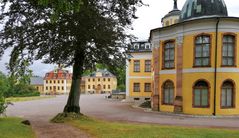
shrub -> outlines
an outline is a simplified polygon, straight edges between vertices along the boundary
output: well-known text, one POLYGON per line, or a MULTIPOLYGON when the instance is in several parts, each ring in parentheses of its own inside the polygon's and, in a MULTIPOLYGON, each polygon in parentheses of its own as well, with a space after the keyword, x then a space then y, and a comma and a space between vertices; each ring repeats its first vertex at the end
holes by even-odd
POLYGON ((4 99, 3 94, 0 94, 0 115, 4 113, 5 112, 8 105, 5 101, 5 97, 4 99))
POLYGON ((145 108, 151 108, 151 101, 147 101, 143 103, 140 105, 140 107, 145 108))
POLYGON ((24 84, 15 84, 17 85, 13 85, 7 94, 7 97, 27 97, 36 96, 40 96, 40 92, 39 92, 34 88, 31 86, 24 84))

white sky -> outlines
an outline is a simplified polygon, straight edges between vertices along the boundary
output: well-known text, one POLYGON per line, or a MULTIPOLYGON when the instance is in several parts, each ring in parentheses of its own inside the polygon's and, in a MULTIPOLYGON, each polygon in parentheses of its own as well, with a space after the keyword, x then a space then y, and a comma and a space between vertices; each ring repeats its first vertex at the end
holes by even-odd
MULTIPOLYGON (((133 29, 131 33, 138 37, 138 40, 147 40, 149 36, 150 30, 156 28, 161 27, 161 18, 173 9, 173 0, 143 0, 144 3, 149 4, 149 7, 142 7, 138 8, 137 15, 140 19, 135 20, 133 24, 134 31, 133 29)), ((54 65, 49 65, 43 64, 39 61, 37 61, 30 67, 33 71, 34 75, 38 75, 43 76, 46 72, 51 70, 54 69, 54 65)), ((229 16, 234 16, 239 17, 239 1, 237 0, 224 0, 227 6, 229 16)), ((9 61, 7 60, 10 59, 6 56, 10 53, 6 53, 4 57, 3 56, 1 61, 0 59, 0 71, 2 71, 6 73, 5 65, 4 64, 9 61)), ((186 0, 178 0, 178 8, 181 9, 186 0)))

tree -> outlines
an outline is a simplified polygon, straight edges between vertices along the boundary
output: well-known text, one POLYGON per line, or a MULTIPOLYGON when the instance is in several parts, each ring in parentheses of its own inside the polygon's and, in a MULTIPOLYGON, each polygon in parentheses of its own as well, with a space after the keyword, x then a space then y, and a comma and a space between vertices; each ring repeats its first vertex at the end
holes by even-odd
MULTIPOLYGON (((41 59, 46 63, 63 64, 67 66, 73 65, 73 73, 71 89, 67 103, 64 109, 64 112, 71 112, 80 113, 79 101, 80 87, 80 81, 84 70, 94 68, 97 62, 99 63, 111 66, 121 66, 124 62, 126 56, 121 52, 127 47, 129 40, 133 37, 126 33, 126 29, 131 29, 132 20, 138 18, 135 16, 136 8, 143 5, 142 0, 82 0, 83 4, 80 6, 79 11, 72 10, 69 12, 65 12, 59 11, 58 18, 53 22, 50 21, 54 10, 51 5, 43 6, 38 4, 38 2, 33 0, 4 0, 0 16, 4 25, 0 33, 1 46, 0 49, 0 56, 7 48, 12 48, 11 61, 14 63, 19 59, 26 59, 30 62, 41 59)), ((10 64, 12 66, 19 66, 18 64, 10 64)))
POLYGON ((5 100, 4 94, 5 96, 5 94, 8 90, 9 89, 7 77, 1 72, 0 73, 0 115, 4 113, 8 105, 5 100))

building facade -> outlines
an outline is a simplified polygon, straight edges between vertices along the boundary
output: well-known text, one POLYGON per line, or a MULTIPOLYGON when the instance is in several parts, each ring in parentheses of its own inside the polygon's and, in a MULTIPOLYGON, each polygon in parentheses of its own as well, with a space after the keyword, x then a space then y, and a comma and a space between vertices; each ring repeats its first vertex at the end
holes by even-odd
POLYGON ((126 61, 126 98, 130 101, 135 101, 142 102, 146 100, 150 100, 151 99, 152 89, 152 71, 151 67, 152 57, 151 44, 147 41, 141 41, 137 42, 134 42, 130 48, 129 47, 128 54, 129 58, 126 61))
POLYGON ((111 73, 107 70, 106 69, 104 70, 98 70, 95 72, 94 72, 87 76, 84 76, 83 79, 85 83, 85 92, 91 94, 111 93, 112 93, 112 90, 116 90, 117 88, 117 78, 111 73))
POLYGON ((40 92, 40 94, 44 94, 44 82, 42 77, 36 76, 34 76, 30 78, 30 85, 33 86, 36 90, 40 92))
POLYGON ((44 94, 52 94, 50 95, 59 94, 68 94, 70 91, 72 79, 72 75, 69 71, 59 68, 45 74, 44 81, 44 94))
POLYGON ((228 17, 226 5, 223 0, 206 1, 204 0, 187 0, 181 12, 180 18, 180 22, 167 27, 158 28, 151 30, 150 38, 153 48, 153 85, 152 105, 153 110, 158 110, 164 112, 172 112, 188 114, 207 115, 238 115, 239 113, 239 62, 237 59, 239 51, 238 47, 239 45, 238 37, 239 33, 239 18, 235 17, 228 17))

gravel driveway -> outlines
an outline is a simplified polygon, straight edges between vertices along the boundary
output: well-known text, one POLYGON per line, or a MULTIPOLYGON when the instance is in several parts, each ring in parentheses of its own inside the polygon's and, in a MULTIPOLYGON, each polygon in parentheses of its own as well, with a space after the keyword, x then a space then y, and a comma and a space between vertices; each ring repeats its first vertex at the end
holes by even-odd
MULTIPOLYGON (((101 119, 113 121, 120 121, 142 123, 149 123, 167 125, 189 126, 192 127, 205 127, 239 129, 239 117, 197 117, 186 115, 178 115, 168 114, 156 112, 146 112, 142 109, 136 108, 132 108, 129 104, 118 101, 113 100, 105 99, 105 95, 82 95, 80 100, 81 110, 83 114, 101 119)), ((62 126, 62 124, 52 124, 47 122, 58 113, 63 111, 64 106, 67 100, 67 96, 58 96, 55 98, 45 99, 33 101, 21 102, 15 103, 7 109, 7 116, 16 116, 25 118, 30 120, 34 129, 35 129, 38 137, 45 137, 49 138, 49 135, 44 136, 45 133, 53 133, 60 128, 63 132, 59 133, 58 137, 76 137, 80 135, 86 137, 90 137, 82 132, 78 133, 76 129, 69 126, 62 126), (72 135, 63 135, 68 131, 72 131, 72 135), (48 128, 47 127, 53 128, 52 130, 48 128)), ((54 135, 50 137, 55 137, 54 135)))

